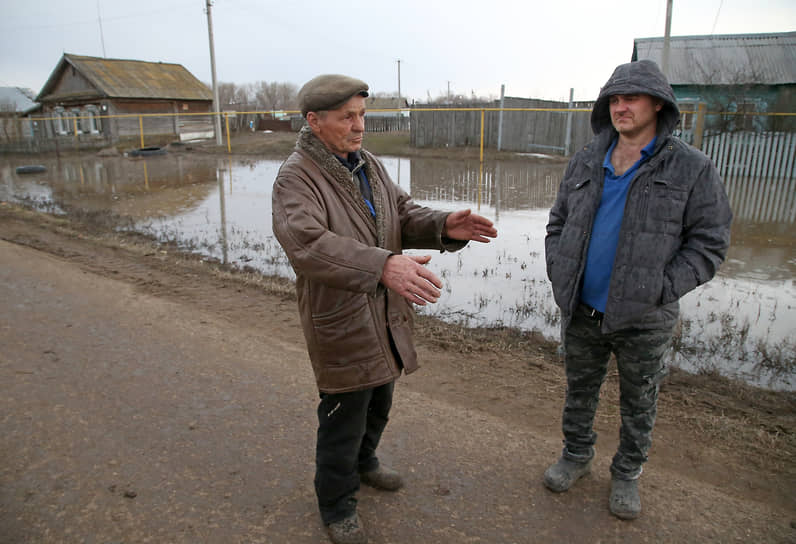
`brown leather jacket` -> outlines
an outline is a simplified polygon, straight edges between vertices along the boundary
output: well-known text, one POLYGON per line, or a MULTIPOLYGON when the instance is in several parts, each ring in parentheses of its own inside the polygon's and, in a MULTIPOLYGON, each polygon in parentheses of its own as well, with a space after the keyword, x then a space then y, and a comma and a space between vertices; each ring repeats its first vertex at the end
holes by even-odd
POLYGON ((447 214, 417 205, 400 187, 391 181, 382 164, 369 152, 362 150, 365 171, 372 188, 376 219, 370 214, 353 176, 306 127, 300 133, 295 150, 281 166, 273 187, 273 231, 286 253, 295 272, 299 312, 318 387, 321 392, 336 393, 373 387, 387 383, 399 377, 402 367, 408 374, 419 368, 412 338, 413 310, 405 299, 379 283, 386 258, 407 248, 459 250, 467 243, 442 238, 441 234, 447 214))

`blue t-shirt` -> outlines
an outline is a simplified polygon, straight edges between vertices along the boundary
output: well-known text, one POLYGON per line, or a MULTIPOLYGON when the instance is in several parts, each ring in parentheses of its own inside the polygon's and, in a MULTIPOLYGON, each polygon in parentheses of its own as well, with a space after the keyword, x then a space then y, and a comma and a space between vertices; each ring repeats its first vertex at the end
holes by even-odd
POLYGON ((615 257, 628 189, 641 164, 649 158, 653 152, 657 137, 655 137, 642 149, 640 159, 620 176, 616 175, 610 159, 618 141, 616 138, 605 155, 603 166, 605 172, 603 192, 593 225, 587 257, 581 294, 581 301, 601 312, 605 311, 615 257))

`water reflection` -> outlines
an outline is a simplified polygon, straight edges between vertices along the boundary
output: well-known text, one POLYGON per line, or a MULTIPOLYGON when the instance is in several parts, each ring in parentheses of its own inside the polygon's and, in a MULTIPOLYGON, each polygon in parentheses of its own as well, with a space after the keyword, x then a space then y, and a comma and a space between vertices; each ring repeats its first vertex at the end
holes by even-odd
POLYGON ((554 201, 564 168, 561 163, 541 164, 530 165, 525 162, 514 162, 506 161, 484 165, 482 183, 479 187, 480 170, 478 161, 466 161, 458 162, 435 159, 411 159, 411 193, 416 200, 465 202, 471 204, 486 206, 494 210, 493 217, 499 219, 501 212, 527 209, 542 208, 549 209, 554 201))
POLYGON ((110 212, 135 219, 157 216, 172 216, 193 208, 206 199, 212 188, 207 182, 216 180, 215 162, 198 161, 180 156, 163 156, 144 159, 129 159, 121 157, 94 159, 47 160, 38 162, 46 166, 48 171, 40 174, 18 175, 14 172, 15 165, 6 162, 2 169, 3 184, 0 190, 0 198, 7 200, 27 200, 42 209, 60 211, 75 209, 92 212, 110 212), (186 166, 186 160, 190 161, 190 166, 186 166))
MULTIPOLYGON (((134 229, 228 263, 290 278, 294 275, 271 230, 271 187, 281 161, 252 161, 172 155, 142 159, 115 158, 50 161, 45 175, 18 176, 8 160, 1 165, 0 200, 26 200, 43 209, 55 211, 71 210, 108 211, 131 219, 134 229)), ((500 236, 490 244, 473 244, 455 254, 432 253, 430 267, 446 284, 440 302, 419 310, 471 325, 502 325, 540 331, 553 339, 559 335, 558 313, 546 278, 544 256, 545 224, 566 164, 560 163, 531 164, 518 160, 484 165, 482 173, 478 161, 452 161, 436 159, 402 159, 386 157, 383 163, 392 177, 420 203, 449 211, 469 206, 496 220, 500 236)), ((793 389, 794 341, 796 329, 796 253, 792 226, 795 204, 792 200, 779 222, 766 213, 741 216, 735 223, 729 257, 716 279, 682 299, 683 333, 675 363, 693 371, 714 367, 754 383, 784 389, 793 389), (766 366, 773 360, 791 366, 783 377, 766 366)), ((732 193, 745 196, 742 201, 733 200, 733 206, 747 203, 754 189, 732 193)), ((756 197, 756 203, 770 208, 771 198, 756 197)))

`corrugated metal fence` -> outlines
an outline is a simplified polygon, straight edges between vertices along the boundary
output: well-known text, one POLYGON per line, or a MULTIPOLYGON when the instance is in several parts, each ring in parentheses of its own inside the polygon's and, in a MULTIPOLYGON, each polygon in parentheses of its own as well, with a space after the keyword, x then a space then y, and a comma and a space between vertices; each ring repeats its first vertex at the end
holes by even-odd
POLYGON ((712 159, 724 181, 736 218, 759 222, 784 222, 791 223, 796 220, 796 177, 794 173, 796 158, 796 133, 769 133, 735 132, 729 133, 706 134, 703 140, 702 150, 712 159))

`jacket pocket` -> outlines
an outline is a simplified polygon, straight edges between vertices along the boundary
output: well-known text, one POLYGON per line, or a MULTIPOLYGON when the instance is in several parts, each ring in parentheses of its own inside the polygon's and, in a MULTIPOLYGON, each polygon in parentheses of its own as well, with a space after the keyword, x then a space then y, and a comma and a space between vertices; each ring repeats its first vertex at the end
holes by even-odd
POLYGON ((682 227, 684 214, 688 196, 687 188, 681 187, 668 180, 660 179, 655 179, 652 185, 652 189, 650 197, 649 208, 651 218, 656 222, 662 223, 663 231, 668 234, 674 235, 678 235, 682 227))
POLYGON ((315 340, 319 354, 324 364, 333 365, 344 365, 372 359, 381 356, 381 345, 374 321, 374 317, 367 295, 360 294, 348 297, 340 305, 328 312, 314 314, 312 318, 315 340))
POLYGON ((568 213, 571 216, 573 212, 575 212, 583 206, 584 199, 588 197, 586 189, 590 186, 591 178, 585 177, 574 181, 572 188, 569 193, 567 201, 568 213))

